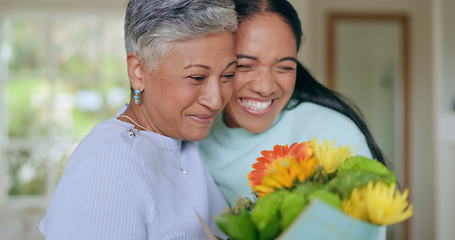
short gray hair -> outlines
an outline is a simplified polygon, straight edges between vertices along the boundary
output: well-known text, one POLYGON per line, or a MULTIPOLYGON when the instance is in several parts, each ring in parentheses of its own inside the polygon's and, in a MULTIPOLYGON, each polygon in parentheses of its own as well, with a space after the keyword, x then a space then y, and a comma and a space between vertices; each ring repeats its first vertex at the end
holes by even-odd
POLYGON ((190 39, 214 33, 222 32, 228 30, 234 32, 237 27, 237 16, 235 10, 234 3, 230 0, 130 0, 126 12, 124 30, 125 45, 127 53, 132 53, 141 58, 146 62, 149 69, 153 69, 157 64, 158 57, 163 56, 167 51, 171 42, 181 40, 190 39))

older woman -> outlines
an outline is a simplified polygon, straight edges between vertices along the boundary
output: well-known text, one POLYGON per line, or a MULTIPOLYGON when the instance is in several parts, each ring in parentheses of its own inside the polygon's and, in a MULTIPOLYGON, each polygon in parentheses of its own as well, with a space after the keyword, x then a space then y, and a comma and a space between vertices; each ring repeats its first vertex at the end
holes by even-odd
POLYGON ((237 23, 233 3, 229 0, 130 0, 126 12, 125 33, 128 73, 133 93, 129 106, 116 117, 98 125, 80 144, 72 155, 56 190, 46 216, 39 227, 47 239, 110 239, 205 239, 200 219, 210 222, 224 210, 226 204, 200 159, 194 142, 207 136, 213 122, 233 93, 231 80, 235 75, 236 60, 232 33, 237 23))

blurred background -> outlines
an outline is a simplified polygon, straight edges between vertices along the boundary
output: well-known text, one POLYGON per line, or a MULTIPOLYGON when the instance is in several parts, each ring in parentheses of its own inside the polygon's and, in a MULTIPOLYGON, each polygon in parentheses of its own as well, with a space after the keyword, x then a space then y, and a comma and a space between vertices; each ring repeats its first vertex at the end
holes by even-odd
MULTIPOLYGON (((411 189, 411 198, 416 210, 413 218, 404 224, 389 228, 388 239, 439 240, 455 240, 455 186, 455 53, 455 5, 454 0, 292 0, 293 4, 298 10, 303 22, 305 39, 299 58, 321 82, 347 96, 356 103, 363 112, 369 126, 403 185, 411 189)), ((37 228, 68 157, 77 144, 96 124, 113 116, 128 99, 129 91, 123 43, 123 16, 127 0, 78 0, 0 0, 0 240, 29 240, 42 239, 37 228)))

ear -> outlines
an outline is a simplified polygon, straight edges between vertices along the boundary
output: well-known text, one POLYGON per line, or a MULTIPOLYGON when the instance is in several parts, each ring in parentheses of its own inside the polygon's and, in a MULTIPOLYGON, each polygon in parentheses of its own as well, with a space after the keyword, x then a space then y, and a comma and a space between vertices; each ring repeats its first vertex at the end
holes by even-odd
POLYGON ((138 89, 142 91, 144 90, 145 86, 146 67, 143 61, 133 53, 128 53, 127 56, 127 64, 128 76, 130 80, 132 88, 134 89, 138 89))

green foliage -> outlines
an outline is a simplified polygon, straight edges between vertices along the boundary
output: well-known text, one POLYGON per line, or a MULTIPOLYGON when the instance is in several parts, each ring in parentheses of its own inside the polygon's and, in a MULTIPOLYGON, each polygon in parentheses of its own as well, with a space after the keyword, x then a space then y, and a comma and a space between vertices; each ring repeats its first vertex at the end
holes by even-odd
POLYGON ((348 197, 354 188, 361 187, 365 185, 371 181, 375 182, 380 181, 385 183, 390 184, 395 182, 395 177, 388 175, 384 175, 364 170, 350 169, 337 174, 338 175, 327 184, 326 189, 341 195, 340 196, 344 199, 348 197))
MULTIPOLYGON (((335 173, 328 176, 321 175, 321 171, 317 171, 309 180, 294 187, 292 191, 286 190, 279 190, 258 199, 255 204, 248 201, 237 203, 244 212, 251 208, 249 220, 254 224, 245 224, 240 227, 244 228, 248 226, 250 232, 254 228, 260 240, 274 239, 291 226, 294 221, 299 217, 309 203, 317 199, 337 209, 341 209, 342 200, 348 197, 354 188, 363 187, 371 181, 376 182, 380 181, 389 184, 395 183, 396 179, 395 175, 378 161, 360 156, 356 156, 345 160, 335 173)), ((233 207, 230 214, 235 216, 239 212, 237 207, 233 207)), ((230 232, 239 224, 232 222, 230 232)), ((231 238, 231 233, 225 231, 226 227, 222 228, 231 238)), ((253 240, 257 238, 249 238, 253 240)))
POLYGON ((304 193, 294 191, 286 196, 285 197, 282 202, 280 209, 281 220, 280 221, 281 229, 287 229, 287 228, 300 214, 303 210, 308 204, 309 202, 307 198, 304 193))
POLYGON ((49 87, 43 79, 37 78, 31 78, 27 79, 15 79, 12 81, 7 82, 6 88, 7 97, 8 121, 8 136, 14 138, 46 135, 46 127, 42 125, 42 122, 46 121, 48 103, 46 99, 49 95, 48 91, 49 87), (38 93, 46 98, 44 100, 41 104, 35 102, 35 106, 32 105, 32 97, 38 93))
POLYGON ((81 139, 88 134, 93 127, 98 123, 100 122, 100 120, 96 113, 86 112, 76 108, 73 111, 74 126, 70 129, 71 136, 75 139, 81 139))
POLYGON ((336 194, 324 189, 319 189, 321 190, 317 190, 311 193, 308 198, 311 200, 313 200, 317 199, 321 200, 327 204, 335 208, 340 209, 341 207, 341 201, 340 197, 336 194))
POLYGON ((387 184, 396 183, 396 178, 392 171, 376 160, 367 158, 362 156, 356 156, 348 159, 342 164, 340 166, 338 170, 335 178, 330 181, 327 185, 327 189, 328 189, 341 195, 343 199, 349 196, 351 192, 354 188, 360 187, 365 185, 371 181, 381 181, 387 184))
MULTIPOLYGON (((90 112, 79 109, 74 105, 68 110, 56 111, 59 103, 56 95, 63 94, 74 97, 77 92, 83 89, 89 89, 99 92, 105 100, 113 87, 121 87, 129 91, 124 54, 121 41, 116 41, 111 39, 122 36, 109 31, 98 31, 107 26, 71 19, 60 21, 49 31, 42 31, 46 28, 47 20, 37 19, 26 17, 13 17, 6 25, 12 24, 7 29, 5 45, 13 51, 11 57, 8 61, 8 75, 3 90, 6 95, 6 109, 7 134, 11 144, 19 143, 20 149, 14 148, 8 156, 8 169, 11 180, 10 195, 28 195, 45 193, 48 177, 46 172, 47 164, 47 154, 36 162, 35 142, 41 141, 53 144, 56 138, 76 142, 80 141, 95 125, 113 116, 118 111, 120 106, 111 106, 105 103, 100 112, 90 112), (21 172, 25 166, 33 168, 33 179, 21 179, 21 172), (109 39, 109 48, 96 46, 98 39, 109 39), (48 41, 53 41, 57 48, 49 49, 48 41), (53 39, 47 39, 50 33, 53 39)), ((120 23, 113 28, 122 27, 120 23)), ((9 151, 11 147, 7 146, 5 150, 9 151)), ((63 163, 51 163, 57 166, 63 163)), ((111 19, 105 23, 111 24, 111 19)))
POLYGON ((313 192, 320 189, 324 188, 324 185, 320 183, 316 182, 307 182, 305 183, 300 185, 296 187, 297 188, 293 191, 302 193, 307 196, 308 196, 313 192))
POLYGON ((396 177, 394 175, 388 168, 378 161, 373 159, 367 158, 363 156, 356 156, 349 158, 342 163, 339 168, 337 172, 342 175, 345 171, 353 170, 352 169, 368 171, 382 175, 387 175, 392 177, 396 177))
POLYGON ((259 239, 261 240, 274 239, 280 232, 280 217, 279 212, 283 199, 291 193, 286 190, 281 190, 263 197, 258 200, 254 208, 251 212, 252 219, 256 226, 258 230, 259 234, 259 239))
POLYGON ((44 34, 41 30, 43 25, 39 22, 31 22, 23 20, 14 20, 12 26, 13 30, 10 36, 10 42, 12 46, 13 52, 12 58, 9 65, 10 69, 16 72, 25 73, 30 73, 37 69, 44 69, 46 49, 44 48, 45 44, 44 34))
POLYGON ((251 219, 250 212, 246 209, 242 208, 237 215, 230 213, 226 213, 216 218, 216 222, 218 227, 224 232, 233 240, 253 240, 257 239, 257 232, 254 224, 251 219))
POLYGON ((107 55, 109 56, 104 56, 103 61, 104 63, 102 67, 103 68, 103 72, 106 78, 109 79, 121 79, 121 81, 128 78, 127 73, 126 64, 122 61, 120 61, 113 56, 111 55, 107 55))
POLYGON ((81 56, 79 55, 74 55, 67 59, 67 60, 60 63, 60 71, 65 74, 63 75, 70 76, 78 76, 83 77, 89 75, 90 75, 90 73, 94 71, 94 66, 90 65, 88 61, 81 56))
POLYGON ((44 162, 40 161, 36 162, 31 162, 32 154, 31 150, 21 150, 15 151, 15 154, 10 156, 14 156, 14 159, 9 158, 9 171, 11 182, 11 187, 9 190, 9 195, 36 195, 45 193, 46 181, 46 171, 44 162), (24 181, 20 176, 20 172, 22 167, 27 164, 32 164, 35 170, 34 175, 30 180, 24 181))

